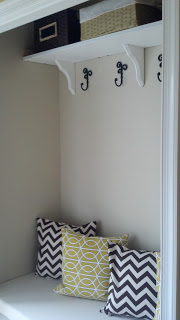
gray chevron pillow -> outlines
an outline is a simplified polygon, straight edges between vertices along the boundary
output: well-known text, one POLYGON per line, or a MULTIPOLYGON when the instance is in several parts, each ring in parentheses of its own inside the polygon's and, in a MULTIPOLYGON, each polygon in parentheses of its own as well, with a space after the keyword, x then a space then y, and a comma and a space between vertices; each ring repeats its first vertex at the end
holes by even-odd
POLYGON ((68 224, 57 222, 46 219, 38 218, 37 221, 37 230, 39 246, 38 255, 37 260, 36 271, 39 276, 46 277, 50 277, 56 279, 61 278, 62 274, 62 236, 61 229, 66 228, 75 232, 81 234, 88 236, 96 236, 96 221, 80 226, 68 225, 68 224))
POLYGON ((108 241, 109 262, 111 273, 108 294, 108 299, 106 307, 104 308, 104 312, 108 315, 123 315, 131 317, 147 319, 151 320, 155 318, 158 297, 157 286, 157 267, 156 254, 152 252, 130 250, 122 246, 111 241, 108 241))

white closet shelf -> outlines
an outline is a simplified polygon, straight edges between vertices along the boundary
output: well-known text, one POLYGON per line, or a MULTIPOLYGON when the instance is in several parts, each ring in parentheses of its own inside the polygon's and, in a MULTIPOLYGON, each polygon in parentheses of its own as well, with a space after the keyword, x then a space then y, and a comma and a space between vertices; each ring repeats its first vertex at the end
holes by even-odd
POLYGON ((153 47, 153 46, 162 45, 163 37, 162 35, 163 31, 162 21, 147 24, 118 32, 96 38, 78 42, 76 43, 38 53, 24 57, 24 61, 26 61, 58 66, 60 70, 64 72, 67 78, 69 89, 73 95, 75 92, 75 63, 100 57, 112 55, 124 52, 132 59, 135 66, 137 80, 140 86, 144 86, 144 48, 153 47))

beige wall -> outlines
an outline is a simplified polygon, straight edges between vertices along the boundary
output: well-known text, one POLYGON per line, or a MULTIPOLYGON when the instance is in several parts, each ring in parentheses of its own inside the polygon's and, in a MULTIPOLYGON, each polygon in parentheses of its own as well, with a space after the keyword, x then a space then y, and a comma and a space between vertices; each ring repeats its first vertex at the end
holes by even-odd
POLYGON ((74 97, 69 93, 64 75, 60 72, 60 132, 61 154, 61 210, 64 220, 79 223, 88 221, 92 219, 98 219, 99 235, 110 235, 128 232, 130 236, 130 246, 135 248, 160 250, 160 143, 161 121, 161 84, 157 79, 157 74, 159 70, 158 56, 161 52, 161 47, 145 49, 145 88, 139 87, 135 79, 135 72, 133 64, 126 54, 97 59, 77 64, 77 92, 74 97), (114 79, 117 75, 116 61, 121 61, 128 64, 128 69, 124 74, 124 85, 118 89, 114 84, 114 79), (84 93, 80 88, 80 84, 84 81, 82 71, 85 66, 94 72, 90 80, 90 89, 84 93))
POLYGON ((161 84, 156 80, 159 67, 157 56, 161 51, 161 47, 146 49, 146 86, 140 89, 135 79, 134 65, 125 54, 99 59, 77 64, 77 93, 74 97, 69 93, 64 75, 59 73, 60 83, 58 88, 58 72, 56 67, 28 63, 21 60, 23 49, 28 46, 29 25, 16 30, 0 35, 0 152, 1 156, 0 167, 0 213, 1 217, 0 230, 1 239, 0 243, 1 265, 0 282, 32 271, 35 264, 36 242, 35 217, 40 216, 60 219, 68 222, 79 223, 97 219, 99 227, 99 234, 111 235, 123 232, 130 232, 130 247, 159 250, 160 182, 160 140, 161 106, 161 84), (120 60, 128 65, 128 70, 124 73, 124 85, 119 89, 114 86, 114 79, 117 75, 116 62, 120 60), (82 71, 85 66, 93 70, 93 75, 90 79, 90 89, 84 93, 80 88, 80 83, 84 81, 82 71), (59 113, 58 92, 60 88, 60 115, 59 113), (61 217, 58 216, 60 209, 60 191, 61 193, 61 217))
POLYGON ((36 223, 35 218, 38 216, 55 217, 59 211, 60 205, 60 177, 59 162, 60 158, 59 145, 59 116, 58 93, 58 73, 57 68, 53 67, 23 62, 22 57, 23 50, 29 41, 29 25, 0 35, 0 258, 0 282, 29 272, 34 270, 36 246, 36 223))

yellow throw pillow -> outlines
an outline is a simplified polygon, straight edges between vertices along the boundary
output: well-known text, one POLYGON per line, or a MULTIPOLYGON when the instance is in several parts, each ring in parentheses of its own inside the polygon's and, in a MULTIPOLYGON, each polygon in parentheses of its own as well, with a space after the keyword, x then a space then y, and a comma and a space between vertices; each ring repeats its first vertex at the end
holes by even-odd
POLYGON ((63 283, 55 288, 54 291, 59 294, 69 295, 74 296, 86 298, 102 300, 107 301, 110 272, 108 254, 108 247, 107 240, 111 240, 124 246, 127 246, 128 239, 128 235, 123 236, 106 238, 98 237, 88 237, 81 235, 76 234, 72 231, 66 229, 62 229, 63 254, 62 273, 62 277, 63 283))
POLYGON ((154 319, 155 320, 160 320, 160 279, 161 281, 160 276, 161 260, 161 256, 160 252, 154 252, 154 256, 155 255, 158 267, 157 268, 157 274, 156 283, 156 287, 158 294, 158 299, 157 303, 156 312, 154 319))

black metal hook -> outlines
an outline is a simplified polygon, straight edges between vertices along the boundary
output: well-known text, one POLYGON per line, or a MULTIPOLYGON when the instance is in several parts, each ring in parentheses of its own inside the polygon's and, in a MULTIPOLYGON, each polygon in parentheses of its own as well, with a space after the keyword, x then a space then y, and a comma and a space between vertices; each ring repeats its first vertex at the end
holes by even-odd
MULTIPOLYGON (((159 67, 162 68, 162 55, 161 53, 158 57, 159 63, 160 61, 159 67)), ((161 83, 162 81, 160 78, 161 73, 159 72, 158 71, 157 76, 158 79, 161 83)))
POLYGON ((119 75, 120 73, 120 84, 117 84, 118 78, 115 78, 115 84, 118 88, 119 87, 123 84, 123 71, 127 70, 128 67, 127 64, 122 64, 122 62, 118 61, 116 67, 117 65, 118 71, 117 71, 119 75))
POLYGON ((89 85, 89 76, 92 76, 92 71, 87 69, 88 68, 84 68, 83 70, 84 76, 85 81, 86 79, 86 88, 83 88, 84 84, 85 83, 81 83, 81 88, 84 92, 85 91, 88 89, 89 85))

